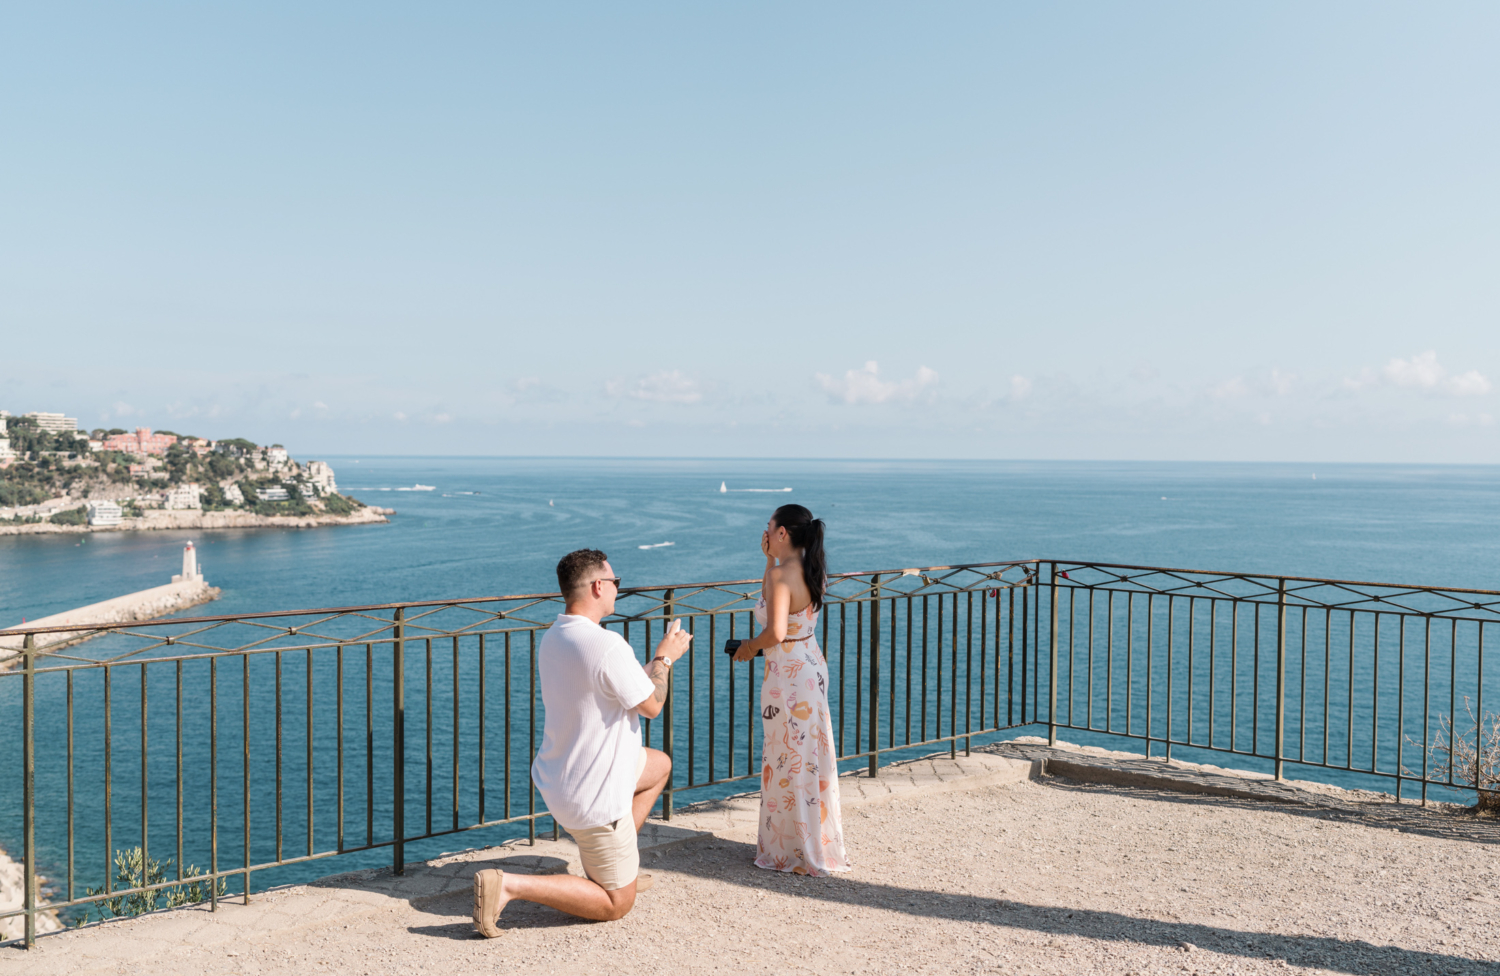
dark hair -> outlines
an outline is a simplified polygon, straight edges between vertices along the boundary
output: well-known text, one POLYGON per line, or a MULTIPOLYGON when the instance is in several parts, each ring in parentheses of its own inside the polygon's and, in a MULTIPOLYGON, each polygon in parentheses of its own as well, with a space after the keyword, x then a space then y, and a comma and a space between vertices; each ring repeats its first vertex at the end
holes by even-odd
POLYGON ((565 598, 586 583, 588 575, 606 562, 608 557, 604 552, 594 549, 582 549, 567 554, 558 562, 556 570, 560 592, 565 598))
POLYGON ((776 526, 787 529, 793 546, 802 550, 802 564, 804 579, 810 594, 812 608, 822 609, 827 572, 826 558, 823 545, 824 525, 823 520, 814 518, 806 507, 796 504, 780 506, 774 513, 772 519, 776 526))

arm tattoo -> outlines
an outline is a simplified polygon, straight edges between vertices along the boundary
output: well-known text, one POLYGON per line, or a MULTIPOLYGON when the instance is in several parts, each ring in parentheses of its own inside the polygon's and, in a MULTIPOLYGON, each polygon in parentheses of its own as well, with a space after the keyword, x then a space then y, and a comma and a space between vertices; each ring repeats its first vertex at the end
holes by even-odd
POLYGON ((648 674, 655 687, 653 697, 659 703, 665 702, 667 695, 667 690, 670 673, 670 667, 659 659, 653 659, 648 670, 648 674))

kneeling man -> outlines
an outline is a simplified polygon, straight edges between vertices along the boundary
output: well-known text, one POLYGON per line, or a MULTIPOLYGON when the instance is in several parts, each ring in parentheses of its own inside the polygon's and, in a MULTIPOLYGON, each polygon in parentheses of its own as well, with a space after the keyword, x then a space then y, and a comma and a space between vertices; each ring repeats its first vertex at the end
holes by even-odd
POLYGON ((671 664, 687 650, 691 636, 674 620, 644 669, 623 637, 599 625, 613 611, 620 584, 602 551, 585 549, 568 554, 556 566, 565 609, 542 638, 537 656, 545 714, 544 739, 530 771, 551 815, 577 842, 586 879, 571 875, 525 875, 485 869, 474 876, 473 919, 478 932, 491 939, 501 933, 495 924, 502 909, 512 898, 537 902, 589 920, 615 920, 630 912, 638 889, 637 832, 669 779, 672 763, 663 752, 642 747, 638 718, 655 718, 665 705, 671 664))

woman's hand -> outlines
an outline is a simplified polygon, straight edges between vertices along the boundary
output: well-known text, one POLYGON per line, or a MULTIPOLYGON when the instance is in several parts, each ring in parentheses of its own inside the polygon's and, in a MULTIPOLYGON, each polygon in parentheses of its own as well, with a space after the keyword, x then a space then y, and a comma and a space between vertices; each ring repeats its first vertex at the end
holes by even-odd
POLYGON ((735 661, 748 661, 753 660, 756 655, 756 649, 752 645, 752 641, 748 640, 742 643, 736 650, 732 658, 735 661))
POLYGON ((762 534, 760 545, 763 553, 769 561, 772 558, 769 545, 769 530, 765 530, 762 534))

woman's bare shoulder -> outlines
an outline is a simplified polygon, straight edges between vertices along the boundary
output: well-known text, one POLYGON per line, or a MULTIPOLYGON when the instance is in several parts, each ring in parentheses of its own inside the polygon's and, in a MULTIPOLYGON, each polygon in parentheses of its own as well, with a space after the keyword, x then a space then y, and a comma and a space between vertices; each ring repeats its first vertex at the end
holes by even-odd
POLYGON ((788 586, 793 586, 802 579, 799 568, 786 564, 780 564, 773 567, 770 571, 770 577, 773 582, 788 586))
POLYGON ((772 571, 772 581, 773 585, 786 588, 793 604, 807 604, 811 598, 800 566, 794 565, 778 565, 772 571))

